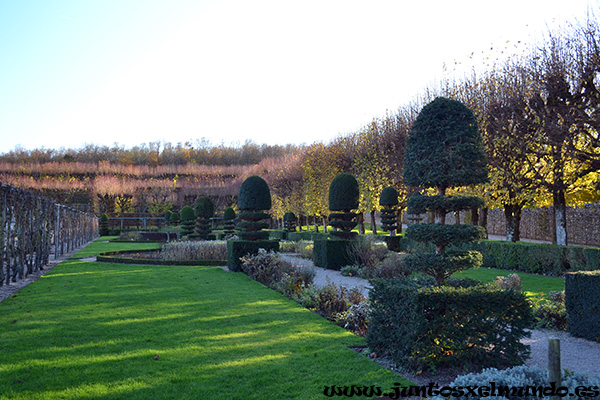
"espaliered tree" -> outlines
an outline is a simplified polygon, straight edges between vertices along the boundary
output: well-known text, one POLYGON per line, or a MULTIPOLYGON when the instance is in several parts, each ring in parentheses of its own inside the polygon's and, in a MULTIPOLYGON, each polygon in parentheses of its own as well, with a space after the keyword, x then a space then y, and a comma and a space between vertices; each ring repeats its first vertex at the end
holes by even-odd
POLYGON ((471 209, 483 206, 483 202, 480 198, 472 196, 447 196, 445 191, 449 188, 484 183, 488 180, 487 162, 476 120, 471 111, 461 103, 457 101, 439 97, 424 107, 417 118, 409 134, 405 156, 404 175, 405 184, 418 187, 436 189, 437 195, 415 194, 408 199, 408 213, 419 214, 430 210, 435 216, 435 224, 411 224, 406 231, 406 238, 421 242, 429 242, 435 244, 436 252, 431 254, 415 254, 407 257, 406 261, 412 268, 433 276, 438 285, 443 285, 446 279, 455 272, 480 266, 483 258, 479 252, 458 250, 456 246, 477 241, 485 237, 485 229, 472 225, 445 225, 445 213, 471 209))
POLYGON ((399 201, 398 200, 398 193, 396 189, 390 186, 383 189, 380 196, 379 203, 382 207, 381 211, 381 215, 382 229, 390 233, 390 236, 395 236, 397 228, 397 209, 399 201))
POLYGON ((296 223, 297 219, 295 214, 292 212, 289 212, 285 213, 283 218, 284 224, 284 228, 286 232, 295 232, 296 230, 296 223))
POLYGON ((181 210, 180 216, 181 220, 181 235, 189 237, 194 234, 195 222, 195 216, 194 209, 189 206, 184 206, 181 210))
POLYGON ((200 238, 205 239, 210 239, 211 229, 211 219, 214 215, 215 209, 214 204, 211 198, 204 196, 202 196, 197 198, 194 204, 194 208, 196 219, 196 233, 200 238))
POLYGON ((265 180, 257 176, 251 176, 244 181, 240 187, 238 199, 238 207, 241 211, 238 217, 241 221, 236 225, 239 230, 238 235, 240 239, 254 241, 268 239, 269 233, 262 230, 269 227, 269 224, 265 221, 271 217, 267 212, 271 207, 271 197, 269 187, 265 180))
POLYGON ((223 215, 224 233, 226 235, 231 235, 235 233, 235 224, 236 214, 233 208, 231 207, 227 207, 229 208, 226 208, 223 215))
POLYGON ((356 213, 352 211, 358 208, 359 204, 359 186, 357 180, 353 175, 346 173, 340 173, 332 180, 329 190, 329 210, 333 212, 329 216, 330 220, 329 225, 337 229, 330 234, 334 236, 343 239, 352 239, 358 234, 351 231, 357 224, 356 217, 356 213))

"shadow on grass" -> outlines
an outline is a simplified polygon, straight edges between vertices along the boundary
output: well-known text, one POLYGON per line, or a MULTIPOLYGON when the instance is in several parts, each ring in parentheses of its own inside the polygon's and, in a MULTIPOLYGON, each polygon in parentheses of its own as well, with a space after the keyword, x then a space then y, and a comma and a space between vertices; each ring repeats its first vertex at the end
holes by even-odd
POLYGON ((66 262, 0 305, 0 398, 22 399, 51 398, 78 399, 84 398, 105 399, 206 399, 323 398, 323 387, 327 385, 376 385, 387 389, 402 379, 346 347, 365 343, 362 339, 334 325, 240 273, 227 273, 218 267, 188 267, 138 266, 72 261, 66 262))

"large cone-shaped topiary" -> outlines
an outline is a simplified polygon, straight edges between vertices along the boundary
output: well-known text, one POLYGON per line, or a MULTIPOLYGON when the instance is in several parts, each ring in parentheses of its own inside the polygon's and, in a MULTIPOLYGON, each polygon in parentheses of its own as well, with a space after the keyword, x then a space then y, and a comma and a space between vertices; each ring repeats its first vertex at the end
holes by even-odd
POLYGON ((194 208, 196 219, 196 232, 198 236, 204 239, 208 239, 211 232, 211 219, 214 215, 215 210, 214 203, 211 198, 206 196, 202 196, 197 198, 194 204, 194 208))
POLYGON ((382 230, 389 232, 391 236, 395 236, 397 228, 397 207, 399 202, 398 199, 398 193, 396 189, 392 187, 387 187, 382 190, 379 203, 382 207, 381 214, 382 230))
POLYGON ((346 173, 340 173, 332 180, 329 190, 329 209, 331 212, 329 225, 338 229, 330 234, 343 239, 350 239, 356 237, 356 232, 351 232, 353 228, 357 225, 356 219, 356 213, 352 211, 358 208, 359 204, 359 186, 357 180, 353 175, 346 173))
POLYGON ((269 224, 265 220, 269 219, 270 215, 266 212, 271 208, 271 199, 270 190, 267 183, 261 177, 255 176, 251 176, 244 181, 240 187, 238 199, 238 207, 241 211, 238 217, 241 221, 237 226, 239 230, 238 235, 242 240, 263 240, 268 238, 268 232, 261 230, 268 228, 269 224))
POLYGON ((446 188, 482 183, 487 181, 487 160, 474 115, 466 106, 457 101, 444 98, 437 98, 422 109, 409 133, 405 155, 404 176, 404 184, 437 189, 437 195, 414 194, 408 201, 408 213, 415 214, 431 211, 436 215, 436 224, 415 224, 408 227, 406 237, 416 241, 433 243, 436 247, 436 252, 432 254, 417 254, 406 258, 405 262, 414 268, 434 277, 438 285, 442 285, 448 277, 457 271, 480 266, 482 261, 481 253, 474 251, 462 251, 452 248, 446 251, 446 246, 454 247, 479 240, 486 234, 483 228, 471 225, 445 225, 445 213, 477 208, 483 205, 483 201, 477 197, 461 196, 446 196, 446 188))

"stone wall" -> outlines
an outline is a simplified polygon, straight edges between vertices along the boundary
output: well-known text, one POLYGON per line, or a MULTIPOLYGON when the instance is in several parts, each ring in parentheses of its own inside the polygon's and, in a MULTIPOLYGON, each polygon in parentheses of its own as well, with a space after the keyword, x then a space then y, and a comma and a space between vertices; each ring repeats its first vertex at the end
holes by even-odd
MULTIPOLYGON (((568 243, 575 245, 600 246, 600 206, 596 204, 580 208, 567 207, 567 235, 568 243)), ((521 238, 538 240, 553 241, 553 222, 554 216, 553 207, 548 208, 532 209, 523 209, 520 228, 521 230, 521 238)), ((506 231, 505 219, 503 210, 499 209, 495 209, 488 212, 488 233, 492 235, 505 235, 506 231)))
MULTIPOLYGON (((567 234, 568 244, 600 247, 600 204, 595 204, 580 208, 567 207, 567 234)), ((529 239, 553 242, 554 216, 553 207, 536 209, 523 209, 520 228, 521 239, 529 239)), ((494 209, 488 211, 488 221, 487 230, 489 235, 495 235, 506 236, 506 222, 503 209, 494 209)), ((455 216, 447 213, 446 218, 446 224, 455 224, 455 216)), ((460 219, 462 223, 470 221, 469 213, 461 213, 460 219)), ((403 223, 412 223, 407 217, 406 212, 403 212, 403 223)), ((427 222, 427 215, 421 215, 423 222, 427 222)))

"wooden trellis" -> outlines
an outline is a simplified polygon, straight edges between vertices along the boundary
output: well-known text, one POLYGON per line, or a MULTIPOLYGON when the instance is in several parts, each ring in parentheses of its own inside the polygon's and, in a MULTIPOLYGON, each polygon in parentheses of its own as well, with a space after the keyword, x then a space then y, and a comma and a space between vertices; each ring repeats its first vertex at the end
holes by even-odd
POLYGON ((98 221, 95 216, 63 205, 58 204, 29 192, 9 186, 0 184, 0 286, 25 278, 29 275, 43 269, 48 264, 52 251, 56 258, 84 244, 98 236, 98 221))

